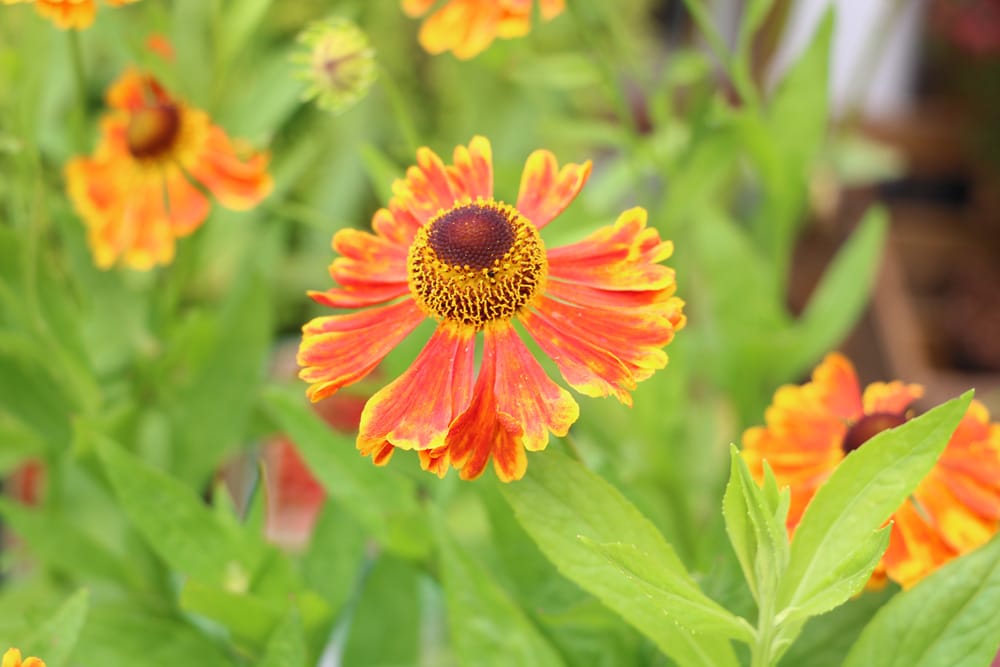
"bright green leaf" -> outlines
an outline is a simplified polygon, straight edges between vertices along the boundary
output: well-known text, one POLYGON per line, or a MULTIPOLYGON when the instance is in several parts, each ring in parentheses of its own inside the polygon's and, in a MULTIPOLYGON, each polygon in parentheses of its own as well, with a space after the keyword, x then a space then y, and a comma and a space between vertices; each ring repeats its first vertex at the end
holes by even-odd
POLYGON ((89 592, 84 588, 71 597, 45 622, 26 640, 25 645, 30 648, 32 655, 44 656, 46 667, 64 667, 78 639, 89 608, 89 592))
POLYGON ((730 540, 754 597, 760 602, 762 595, 773 597, 788 561, 789 545, 787 532, 784 523, 789 495, 787 489, 783 493, 779 492, 773 473, 766 476, 763 490, 754 482, 746 465, 736 448, 731 446, 731 471, 723 501, 723 513, 730 540))
POLYGON ((266 645, 263 657, 256 667, 306 667, 307 655, 304 632, 298 615, 293 609, 273 632, 266 645))
POLYGON ((245 587, 251 574, 247 541, 226 522, 222 521, 191 489, 164 472, 151 468, 112 442, 101 439, 96 444, 100 460, 125 513, 154 550, 175 570, 204 581, 245 587))
POLYGON ((585 545, 580 536, 598 544, 621 542, 631 546, 664 571, 676 590, 683 592, 689 602, 713 604, 697 587, 670 546, 652 524, 611 485, 579 464, 553 450, 533 459, 525 478, 514 484, 505 485, 502 491, 525 529, 561 573, 595 596, 654 641, 661 650, 681 665, 736 665, 736 657, 723 634, 695 633, 685 625, 685 619, 651 600, 623 587, 620 582, 628 576, 601 553, 585 545))
POLYGON ((844 667, 860 667, 874 665, 881 667, 935 667, 941 665, 952 667, 982 667, 991 663, 1000 648, 1000 553, 1000 539, 994 538, 990 543, 947 564, 909 590, 898 594, 878 612, 863 632, 844 663, 844 667))
POLYGON ((454 542, 443 522, 438 521, 435 527, 452 646, 461 664, 478 667, 518 665, 527 667, 560 666, 564 664, 556 651, 521 609, 493 579, 489 571, 478 564, 454 542))
POLYGON ((789 565, 778 596, 778 609, 786 609, 791 619, 820 613, 847 599, 854 593, 844 586, 833 596, 830 590, 830 573, 838 570, 846 560, 862 558, 863 546, 870 543, 872 533, 880 528, 933 466, 969 405, 972 395, 970 391, 894 429, 883 431, 846 457, 810 502, 796 531, 792 544, 789 565))
POLYGON ((853 327, 868 301, 869 294, 875 279, 888 228, 887 212, 880 208, 871 208, 826 271, 800 318, 792 330, 794 341, 792 349, 787 351, 785 373, 789 378, 798 374, 818 359, 823 352, 836 346, 853 327))
POLYGON ((265 392, 265 409, 275 422, 291 439, 329 495, 338 501, 345 510, 353 512, 360 523, 387 547, 400 555, 418 557, 426 554, 430 548, 429 536, 423 514, 417 503, 415 484, 391 471, 374 466, 369 459, 359 455, 353 442, 348 438, 334 431, 306 405, 301 389, 294 392, 273 388, 265 392))

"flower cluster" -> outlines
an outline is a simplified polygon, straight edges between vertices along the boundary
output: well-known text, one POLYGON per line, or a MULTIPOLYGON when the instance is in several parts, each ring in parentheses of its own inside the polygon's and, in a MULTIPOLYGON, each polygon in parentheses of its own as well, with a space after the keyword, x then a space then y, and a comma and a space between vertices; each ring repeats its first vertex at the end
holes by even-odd
MULTIPOLYGON (((5 4, 33 3, 38 13, 42 16, 50 20, 58 27, 64 29, 84 29, 93 23, 97 10, 97 0, 0 0, 5 4)), ((136 2, 139 0, 103 0, 106 4, 116 7, 136 2)))

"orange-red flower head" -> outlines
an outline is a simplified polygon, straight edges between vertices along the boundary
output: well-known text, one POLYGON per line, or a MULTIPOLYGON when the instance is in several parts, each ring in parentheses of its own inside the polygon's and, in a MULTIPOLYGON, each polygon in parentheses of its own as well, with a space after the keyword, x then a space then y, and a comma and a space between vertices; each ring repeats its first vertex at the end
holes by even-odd
POLYGON ((175 239, 192 234, 207 218, 211 204, 202 190, 207 190, 225 207, 243 211, 258 204, 270 191, 273 183, 267 171, 268 155, 252 152, 245 158, 222 129, 212 124, 207 114, 172 97, 153 77, 130 69, 108 90, 107 101, 112 111, 103 118, 101 139, 92 157, 72 159, 65 168, 70 198, 87 226, 89 240, 97 265, 106 269, 119 260, 131 268, 144 269, 173 260, 175 239))
MULTIPOLYGON (((37 11, 40 15, 47 18, 60 28, 65 29, 84 29, 93 23, 97 9, 97 0, 2 0, 3 4, 34 3, 37 11)), ((137 0, 103 0, 106 4, 117 7, 139 1, 137 0)))
POLYGON ((417 152, 417 163, 393 187, 394 197, 373 217, 374 234, 350 229, 335 234, 332 247, 341 255, 330 266, 331 277, 341 286, 310 295, 322 305, 356 311, 317 318, 306 324, 298 358, 311 400, 317 401, 368 375, 394 347, 429 317, 439 326, 410 368, 368 400, 361 418, 357 447, 378 464, 385 464, 396 448, 417 450, 423 467, 441 476, 454 466, 465 480, 479 476, 491 460, 499 477, 506 482, 523 476, 526 466, 525 452, 545 449, 550 432, 564 436, 580 411, 572 396, 548 377, 512 325, 515 318, 556 365, 569 385, 588 396, 612 396, 629 405, 631 389, 668 363, 663 348, 685 323, 672 269, 659 264, 672 254, 672 245, 646 226, 646 212, 639 207, 625 212, 614 223, 573 244, 548 250, 538 232, 573 201, 590 174, 590 163, 559 166, 550 151, 538 150, 528 158, 515 206, 494 199, 491 148, 485 137, 475 137, 468 146, 456 147, 452 166, 424 147, 417 152), (478 376, 475 369, 476 338, 482 331, 484 342, 478 376))
MULTIPOLYGON (((433 12, 423 21, 418 38, 421 45, 428 53, 437 54, 450 50, 458 59, 470 59, 486 49, 497 38, 510 38, 523 36, 530 31, 534 0, 445 0, 442 7, 433 12)), ((437 0, 402 0, 403 9, 410 16, 417 17, 425 15, 437 4, 437 0)), ((549 20, 560 14, 565 8, 565 0, 539 0, 539 10, 542 20, 549 20)))
POLYGON ((0 667, 45 667, 45 663, 40 658, 34 657, 29 657, 23 660, 19 649, 15 648, 9 648, 4 655, 0 667))
MULTIPOLYGON (((786 524, 792 532, 819 486, 829 477, 842 459, 882 430, 898 426, 913 416, 909 406, 924 393, 920 386, 898 382, 873 383, 861 391, 853 366, 844 356, 835 353, 829 355, 814 371, 811 382, 801 386, 780 387, 765 414, 766 426, 748 429, 743 435, 743 455, 758 481, 763 477, 762 462, 767 460, 780 486, 790 486, 792 500, 786 524)), ((974 400, 936 465, 904 504, 894 514, 889 546, 873 576, 874 586, 889 578, 907 588, 944 563, 986 542, 996 532, 1000 515, 1000 425, 990 423, 988 413, 983 405, 974 400)))

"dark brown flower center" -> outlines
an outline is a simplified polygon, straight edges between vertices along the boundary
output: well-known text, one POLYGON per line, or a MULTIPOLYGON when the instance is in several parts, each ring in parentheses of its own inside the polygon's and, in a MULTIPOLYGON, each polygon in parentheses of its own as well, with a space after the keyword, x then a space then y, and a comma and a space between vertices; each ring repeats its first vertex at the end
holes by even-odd
POLYGON ((882 413, 874 413, 863 417, 850 427, 844 437, 841 445, 843 452, 847 454, 857 449, 870 439, 882 431, 900 426, 909 419, 905 414, 882 413))
POLYGON ((476 202, 459 204, 434 218, 419 230, 409 252, 408 273, 411 294, 426 312, 437 319, 454 321, 479 328, 492 321, 511 319, 542 290, 547 276, 548 267, 543 244, 534 225, 511 206, 480 198, 476 202))
POLYGON ((141 159, 156 158, 170 151, 180 131, 181 118, 179 110, 176 105, 166 103, 147 107, 131 112, 126 132, 126 138, 129 151, 135 157, 141 159))

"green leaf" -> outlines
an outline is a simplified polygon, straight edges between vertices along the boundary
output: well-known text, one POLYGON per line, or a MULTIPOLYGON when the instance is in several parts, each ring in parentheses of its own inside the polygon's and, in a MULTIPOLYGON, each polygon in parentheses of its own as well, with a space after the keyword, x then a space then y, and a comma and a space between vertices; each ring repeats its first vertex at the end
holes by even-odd
POLYGON ((9 524, 11 529, 28 544, 35 558, 62 573, 81 578, 136 585, 139 576, 132 566, 109 551, 81 529, 71 518, 43 509, 29 509, 7 499, 0 498, 0 513, 9 524))
POLYGON ((1000 648, 1000 553, 1000 539, 994 538, 990 543, 945 565, 909 590, 899 593, 878 612, 862 633, 844 663, 845 667, 876 665, 883 667, 930 667, 941 665, 952 667, 980 667, 990 664, 1000 648))
POLYGON ((738 634, 739 622, 733 617, 733 632, 695 633, 682 614, 639 593, 643 586, 628 585, 629 576, 622 565, 614 564, 600 551, 584 543, 581 536, 594 544, 605 545, 622 542, 641 555, 642 573, 654 566, 664 573, 652 586, 667 580, 673 593, 687 602, 686 610, 697 605, 709 607, 715 604, 701 593, 670 546, 652 524, 613 487, 578 463, 557 452, 550 451, 533 459, 524 480, 504 486, 502 491, 523 527, 562 574, 592 594, 653 640, 662 651, 681 665, 736 665, 736 658, 725 637, 738 634))
POLYGON ((755 600, 760 601, 762 596, 773 597, 788 561, 789 545, 785 523, 790 497, 789 489, 778 490, 776 481, 765 461, 765 485, 763 490, 754 482, 746 465, 735 446, 731 446, 731 471, 723 501, 723 513, 730 540, 755 600))
POLYGON ((95 438, 97 453, 113 489, 128 517, 153 549, 172 569, 203 581, 245 588, 252 570, 247 541, 229 522, 223 521, 189 488, 164 472, 151 468, 112 442, 101 438, 95 438))
POLYGON ((868 301, 869 294, 876 276, 888 228, 887 212, 881 208, 872 208, 867 212, 856 230, 838 253, 819 283, 801 317, 793 328, 794 344, 786 355, 787 364, 785 372, 788 377, 796 376, 816 361, 823 352, 836 346, 853 327, 868 301))
POLYGON ((872 617, 899 589, 891 584, 879 591, 867 591, 828 613, 810 619, 805 625, 801 635, 782 657, 780 665, 784 667, 798 667, 803 664, 812 667, 841 667, 848 652, 872 617))
POLYGON ((82 589, 69 598, 65 603, 26 640, 25 645, 30 647, 31 655, 42 656, 47 667, 64 667, 81 633, 89 606, 89 594, 86 589, 82 589))
POLYGON ((864 583, 860 578, 861 563, 877 548, 872 534, 881 527, 934 465, 971 401, 971 391, 893 429, 883 431, 846 457, 810 502, 796 531, 792 544, 788 569, 779 591, 777 608, 786 610, 788 618, 804 618, 836 607, 858 591, 864 583), (844 578, 838 584, 831 573, 837 573, 844 578))
POLYGON ((430 539, 423 513, 416 500, 416 487, 414 483, 392 471, 374 466, 369 459, 359 455, 353 442, 348 438, 334 431, 307 406, 301 391, 291 392, 272 387, 264 393, 265 410, 278 426, 289 436, 306 461, 311 471, 323 485, 330 497, 336 499, 345 510, 353 512, 358 521, 389 549, 402 556, 419 558, 430 552, 430 539))
POLYGON ((267 640, 282 623, 289 610, 289 602, 306 629, 316 629, 329 623, 332 617, 328 606, 317 596, 309 592, 299 593, 286 599, 273 600, 250 594, 232 592, 189 579, 181 590, 180 603, 182 609, 193 612, 217 622, 229 631, 234 640, 252 652, 258 652, 263 649, 267 640))
POLYGON ((293 609, 274 631, 268 641, 262 658, 256 667, 306 667, 307 655, 304 632, 298 615, 293 609))
POLYGON ((225 9, 225 21, 218 22, 221 28, 217 45, 219 57, 223 67, 237 54, 251 36, 264 17, 271 4, 272 0, 230 0, 225 9))
POLYGON ((406 562, 388 555, 382 555, 373 565, 364 584, 349 622, 349 632, 340 664, 379 667, 395 667, 418 664, 420 648, 421 612, 419 595, 422 591, 417 570, 406 562), (391 628, 391 641, 387 641, 387 628, 391 628))
POLYGON ((363 531, 350 513, 338 504, 327 501, 320 512, 313 529, 309 546, 302 560, 303 577, 310 588, 321 595, 334 614, 338 613, 348 600, 357 583, 365 557, 365 536, 363 531))
POLYGON ((96 606, 90 613, 74 654, 74 665, 141 665, 145 667, 172 667, 193 663, 215 667, 235 667, 235 662, 216 642, 191 626, 172 616, 155 615, 132 604, 96 606))
POLYGON ((477 563, 454 542, 440 518, 435 524, 435 528, 441 571, 447 606, 451 643, 461 664, 473 666, 490 666, 503 667, 514 665, 529 667, 560 666, 564 664, 557 652, 520 608, 494 580, 489 571, 477 563))
POLYGON ((240 443, 264 370, 263 361, 270 345, 272 307, 267 287, 256 274, 251 274, 237 285, 216 319, 214 337, 194 380, 188 385, 180 388, 171 411, 177 435, 174 469, 180 478, 201 484, 212 474, 225 454, 240 443))

